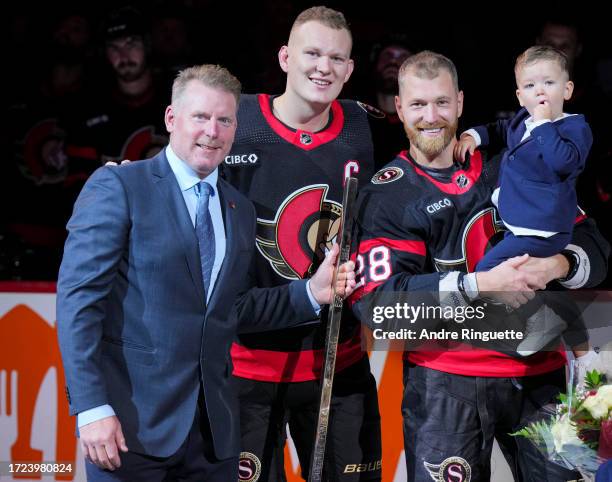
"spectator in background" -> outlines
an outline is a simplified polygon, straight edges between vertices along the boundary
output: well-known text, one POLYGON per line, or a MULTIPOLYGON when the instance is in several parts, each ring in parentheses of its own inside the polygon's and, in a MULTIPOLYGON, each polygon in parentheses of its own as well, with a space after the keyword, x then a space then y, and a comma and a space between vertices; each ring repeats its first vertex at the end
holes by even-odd
POLYGON ((399 151, 405 148, 405 136, 403 127, 395 108, 395 97, 398 93, 398 75, 399 69, 405 59, 415 52, 409 45, 406 36, 399 34, 389 34, 373 46, 370 55, 370 67, 373 80, 372 84, 375 90, 370 97, 371 104, 381 111, 379 116, 384 117, 384 121, 371 123, 373 140, 376 151, 376 170, 390 161, 399 151))
MULTIPOLYGON (((609 51, 597 60, 595 68, 595 81, 592 88, 592 98, 598 101, 593 103, 594 107, 591 118, 591 122, 594 132, 594 145, 592 155, 579 185, 579 189, 583 190, 585 199, 589 202, 588 207, 598 221, 603 235, 608 239, 612 239, 612 221, 610 217, 610 212, 612 208, 612 138, 610 134, 610 122, 609 118, 612 107, 612 51, 609 51)), ((601 288, 612 289, 612 268, 601 288)))
POLYGON ((51 35, 53 44, 59 49, 76 56, 82 60, 88 59, 93 56, 94 38, 90 21, 86 13, 77 9, 68 9, 60 14, 54 24, 51 35))
POLYGON ((65 150, 66 132, 63 119, 76 105, 82 103, 92 46, 91 27, 87 16, 80 11, 69 9, 58 13, 50 29, 46 30, 41 45, 42 53, 37 75, 31 77, 35 83, 12 98, 12 102, 3 110, 8 122, 2 134, 9 161, 4 164, 1 186, 0 202, 11 209, 4 209, 0 227, 0 249, 3 259, 0 265, 0 277, 7 279, 55 280, 65 238, 65 226, 77 195, 85 179, 69 162, 65 150))
POLYGON ((553 47, 563 53, 567 58, 570 77, 575 86, 572 98, 567 104, 567 110, 572 113, 577 112, 588 112, 589 110, 587 105, 588 101, 586 94, 590 83, 590 76, 582 59, 583 45, 578 26, 575 22, 564 18, 551 18, 544 21, 541 25, 536 37, 536 45, 544 45, 553 47))
POLYGON ((67 152, 71 159, 79 163, 83 171, 91 172, 105 162, 126 159, 143 159, 155 155, 168 141, 162 121, 164 109, 168 102, 168 89, 162 79, 155 76, 150 64, 150 43, 149 26, 142 14, 132 7, 123 7, 110 13, 103 25, 102 34, 104 38, 104 55, 110 69, 111 79, 101 83, 89 94, 88 99, 73 116, 75 123, 69 127, 71 135, 68 143, 67 152))
POLYGON ((565 54, 568 60, 568 66, 572 75, 575 64, 582 52, 583 47, 578 33, 578 29, 575 24, 565 20, 555 19, 549 19, 543 23, 538 34, 536 41, 537 45, 547 45, 555 48, 565 54))
POLYGON ((194 50, 191 37, 191 27, 186 12, 177 7, 163 7, 153 12, 151 38, 152 60, 154 67, 163 77, 174 78, 179 71, 194 64, 194 50))
POLYGON ((576 25, 568 21, 555 19, 545 21, 541 28, 537 38, 538 45, 548 45, 557 49, 564 53, 568 60, 570 69, 574 67, 576 60, 582 52, 582 43, 578 35, 578 29, 576 25))

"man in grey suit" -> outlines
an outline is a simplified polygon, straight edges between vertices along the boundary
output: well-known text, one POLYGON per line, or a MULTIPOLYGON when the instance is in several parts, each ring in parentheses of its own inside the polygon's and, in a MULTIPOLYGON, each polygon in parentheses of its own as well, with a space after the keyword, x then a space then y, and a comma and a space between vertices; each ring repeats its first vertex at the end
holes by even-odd
MULTIPOLYGON (((331 283, 337 246, 309 283, 299 281, 286 287, 250 290, 249 267, 255 243, 255 213, 252 204, 218 176, 217 168, 232 147, 241 84, 224 67, 205 65, 186 69, 177 76, 172 89, 172 103, 165 112, 165 121, 171 144, 152 159, 116 168, 101 168, 94 173, 81 192, 68 225, 69 234, 59 275, 57 306, 58 333, 67 382, 67 392, 71 414, 77 414, 81 447, 85 455, 88 480, 160 481, 165 480, 231 481, 237 479, 239 428, 237 400, 231 380, 230 345, 237 331, 279 329, 283 320, 307 321, 316 318, 315 308, 331 299, 331 283)), ((350 278, 347 295, 355 283, 350 278)))

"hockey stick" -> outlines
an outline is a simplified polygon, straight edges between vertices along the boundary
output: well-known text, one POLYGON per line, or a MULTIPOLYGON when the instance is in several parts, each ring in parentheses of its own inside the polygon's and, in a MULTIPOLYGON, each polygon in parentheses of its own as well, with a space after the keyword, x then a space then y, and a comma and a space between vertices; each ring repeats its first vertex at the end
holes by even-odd
MULTIPOLYGON (((323 375, 321 379, 321 388, 320 405, 308 480, 308 482, 321 482, 330 412, 330 406, 338 343, 343 301, 336 293, 337 271, 332 288, 333 292, 332 303, 329 308, 326 335, 325 359, 323 369, 323 375)), ((342 214, 341 224, 338 235, 340 242, 340 251, 337 265, 338 267, 349 260, 350 255, 353 214, 358 182, 355 177, 347 177, 343 193, 342 214)))

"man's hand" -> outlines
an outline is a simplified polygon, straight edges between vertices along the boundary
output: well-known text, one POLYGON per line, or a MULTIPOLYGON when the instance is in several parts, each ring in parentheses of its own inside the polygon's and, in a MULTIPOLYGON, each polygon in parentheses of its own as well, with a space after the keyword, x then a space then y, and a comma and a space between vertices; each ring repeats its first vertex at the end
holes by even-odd
POLYGON ((534 297, 534 290, 543 289, 547 286, 539 275, 528 270, 522 271, 519 269, 531 258, 526 254, 519 257, 510 258, 489 271, 476 273, 476 277, 479 291, 481 296, 491 298, 515 309, 526 303, 534 297))
POLYGON ((538 286, 542 285, 546 286, 550 281, 567 276, 569 269, 569 263, 566 257, 560 253, 551 257, 543 258, 531 257, 517 268, 520 272, 532 274, 537 278, 538 286))
MULTIPOLYGON (((117 166, 118 164, 118 163, 113 161, 109 161, 105 163, 105 166, 117 166)), ((121 160, 121 165, 128 164, 132 161, 129 160, 123 160, 122 162, 121 160)))
MULTIPOLYGON (((327 253, 326 257, 313 276, 310 281, 310 287, 312 294, 319 305, 330 304, 332 301, 333 292, 332 288, 334 280, 336 260, 339 252, 338 244, 334 244, 331 251, 327 253)), ((345 263, 339 268, 336 289, 336 294, 344 298, 351 295, 355 287, 355 280, 354 263, 350 261, 345 263)))
POLYGON ((128 451, 122 431, 120 422, 116 416, 110 416, 85 425, 79 428, 80 440, 81 449, 86 459, 101 468, 113 471, 121 466, 121 462, 118 450, 124 452, 128 451))
POLYGON ((466 153, 469 152, 472 156, 476 148, 477 148, 476 141, 473 137, 468 134, 463 133, 458 141, 455 145, 453 152, 455 160, 463 164, 466 159, 466 153))

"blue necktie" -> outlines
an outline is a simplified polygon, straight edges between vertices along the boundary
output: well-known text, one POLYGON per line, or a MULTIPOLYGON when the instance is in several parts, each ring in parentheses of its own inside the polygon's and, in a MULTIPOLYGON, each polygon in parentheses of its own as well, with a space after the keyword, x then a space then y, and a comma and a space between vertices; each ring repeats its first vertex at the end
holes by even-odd
POLYGON ((210 195, 214 195, 213 187, 203 181, 196 185, 196 191, 198 198, 196 217, 196 233, 198 240, 202 273, 205 291, 205 297, 209 297, 208 296, 215 256, 215 239, 212 219, 208 208, 210 195))

